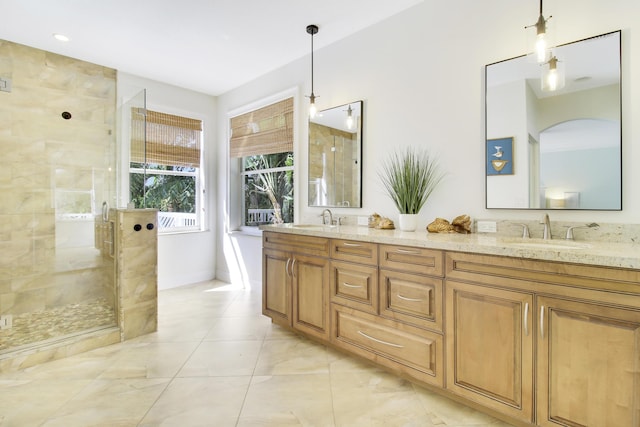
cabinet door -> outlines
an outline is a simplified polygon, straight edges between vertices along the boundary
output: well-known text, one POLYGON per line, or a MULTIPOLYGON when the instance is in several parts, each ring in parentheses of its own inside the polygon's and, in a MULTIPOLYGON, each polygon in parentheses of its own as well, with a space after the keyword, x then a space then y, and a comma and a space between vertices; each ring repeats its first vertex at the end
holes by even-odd
POLYGON ((640 312, 591 304, 544 297, 537 297, 537 313, 540 329, 538 334, 537 421, 540 426, 640 426, 640 312))
POLYGON ((533 341, 532 318, 533 298, 531 294, 451 281, 446 282, 447 388, 451 391, 490 408, 519 419, 529 422, 533 421, 533 341))
POLYGON ((293 293, 293 327, 302 331, 326 340, 329 340, 329 283, 330 267, 328 259, 298 254, 294 254, 292 267, 293 277, 292 287, 293 293))
POLYGON ((271 317, 274 322, 286 326, 290 326, 291 322, 291 318, 290 314, 291 310, 290 296, 291 268, 292 260, 288 252, 278 250, 263 248, 263 292, 262 311, 264 315, 271 317))

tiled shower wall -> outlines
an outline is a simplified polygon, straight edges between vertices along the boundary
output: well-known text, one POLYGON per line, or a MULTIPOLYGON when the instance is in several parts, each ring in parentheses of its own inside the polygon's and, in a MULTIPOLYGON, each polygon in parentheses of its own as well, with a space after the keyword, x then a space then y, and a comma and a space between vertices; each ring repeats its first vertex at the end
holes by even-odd
MULTIPOLYGON (((357 194, 360 183, 357 170, 359 166, 353 162, 358 150, 356 133, 349 133, 325 126, 309 122, 310 158, 321 159, 324 154, 325 162, 309 162, 309 177, 324 177, 328 189, 338 184, 339 188, 329 193, 334 200, 326 200, 329 205, 338 205, 345 200, 354 200, 354 194, 357 194), (346 185, 337 183, 348 183, 346 185)), ((317 188, 310 186, 309 190, 312 200, 315 200, 317 188)))
MULTIPOLYGON (((0 192, 2 201, 0 205, 0 315, 13 315, 14 327, 21 316, 41 315, 58 311, 66 314, 73 309, 87 305, 98 305, 100 310, 114 310, 116 297, 112 263, 103 262, 94 240, 94 221, 99 218, 103 201, 115 204, 115 180, 116 150, 115 135, 116 99, 116 71, 111 69, 6 41, 0 40, 0 79, 11 81, 11 92, 0 91, 0 192)), ((0 354, 3 342, 15 330, 0 330, 0 354)), ((78 328, 102 326, 81 323, 78 328)), ((77 322, 78 318, 62 320, 69 324, 77 322)), ((112 312, 110 321, 115 325, 115 318, 112 312)), ((60 334, 69 332, 63 327, 60 334)))

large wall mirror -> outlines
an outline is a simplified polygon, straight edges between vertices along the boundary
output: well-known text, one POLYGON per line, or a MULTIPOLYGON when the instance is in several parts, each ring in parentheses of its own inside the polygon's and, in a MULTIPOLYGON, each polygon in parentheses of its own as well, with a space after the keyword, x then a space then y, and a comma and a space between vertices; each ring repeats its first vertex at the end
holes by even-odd
POLYGON ((309 122, 309 181, 308 200, 309 206, 334 207, 362 207, 362 187, 361 183, 362 171, 362 151, 363 101, 358 101, 321 111, 309 122))
POLYGON ((525 56, 486 65, 486 208, 622 210, 621 128, 621 32, 617 31, 557 47, 554 52, 564 69, 564 87, 554 91, 541 91, 541 67, 525 56))

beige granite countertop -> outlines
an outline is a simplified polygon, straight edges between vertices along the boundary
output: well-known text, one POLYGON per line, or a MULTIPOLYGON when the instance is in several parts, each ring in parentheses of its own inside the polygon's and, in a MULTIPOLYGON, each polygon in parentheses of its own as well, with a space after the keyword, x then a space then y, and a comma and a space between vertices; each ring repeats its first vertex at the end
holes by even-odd
POLYGON ((413 232, 405 232, 397 230, 385 230, 371 229, 367 227, 350 225, 336 226, 280 224, 260 226, 261 230, 303 235, 344 239, 389 244, 398 244, 433 249, 534 259, 636 269, 640 269, 640 243, 625 243, 555 239, 548 241, 536 238, 524 239, 484 233, 464 234, 436 234, 420 230, 413 232))

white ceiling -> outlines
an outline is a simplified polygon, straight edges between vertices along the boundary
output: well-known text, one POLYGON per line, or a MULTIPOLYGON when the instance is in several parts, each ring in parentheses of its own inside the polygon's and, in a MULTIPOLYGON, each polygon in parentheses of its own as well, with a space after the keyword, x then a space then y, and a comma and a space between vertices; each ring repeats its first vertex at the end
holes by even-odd
POLYGON ((314 37, 314 49, 319 49, 423 1, 417 0, 112 0, 0 0, 0 13, 3 18, 0 28, 0 38, 117 69, 121 71, 213 95, 219 95, 310 53, 311 36, 305 32, 308 24, 317 24, 320 30, 314 37), (72 40, 65 43, 55 40, 52 33, 64 34, 72 40))

